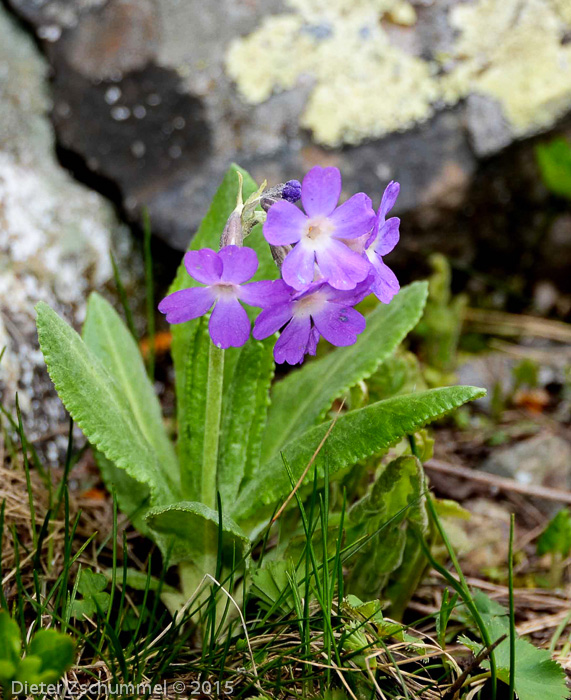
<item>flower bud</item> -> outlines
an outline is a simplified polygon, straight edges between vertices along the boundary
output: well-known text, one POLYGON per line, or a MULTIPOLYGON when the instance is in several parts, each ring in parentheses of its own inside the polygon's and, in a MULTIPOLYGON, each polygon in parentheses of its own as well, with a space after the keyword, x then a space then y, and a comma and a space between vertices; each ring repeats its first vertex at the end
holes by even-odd
POLYGON ((226 223, 220 239, 220 249, 230 245, 243 246, 244 233, 242 225, 242 213, 244 208, 243 197, 243 178, 240 172, 237 173, 239 183, 236 206, 230 215, 226 223))
POLYGON ((294 203, 298 201, 301 197, 301 183, 296 180, 291 180, 289 181, 278 185, 272 188, 267 189, 262 193, 261 202, 261 207, 267 212, 273 204, 282 199, 294 203))
POLYGON ((292 250, 293 246, 289 245, 278 246, 270 245, 270 250, 275 263, 280 270, 285 259, 289 252, 292 250))

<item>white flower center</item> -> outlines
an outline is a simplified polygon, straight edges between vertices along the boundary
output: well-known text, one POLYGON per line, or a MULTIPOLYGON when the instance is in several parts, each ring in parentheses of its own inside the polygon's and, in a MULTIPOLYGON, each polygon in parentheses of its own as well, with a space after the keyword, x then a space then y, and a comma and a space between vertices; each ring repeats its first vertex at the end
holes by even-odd
POLYGON ((321 290, 304 297, 295 302, 293 315, 297 318, 306 318, 318 312, 324 307, 327 302, 327 297, 321 290))
POLYGON ((222 299, 226 300, 239 297, 240 286, 232 283, 225 282, 221 282, 214 285, 217 299, 222 299))
POLYGON ((334 229, 332 222, 326 217, 315 217, 309 219, 306 225, 305 236, 306 240, 311 243, 314 247, 329 240, 334 229))

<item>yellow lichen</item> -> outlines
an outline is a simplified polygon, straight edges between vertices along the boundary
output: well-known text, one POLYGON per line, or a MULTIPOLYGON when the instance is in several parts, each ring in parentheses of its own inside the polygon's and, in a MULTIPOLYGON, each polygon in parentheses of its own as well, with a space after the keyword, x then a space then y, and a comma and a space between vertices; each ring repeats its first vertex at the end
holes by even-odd
POLYGON ((566 27, 556 3, 551 0, 501 0, 482 0, 477 4, 458 5, 451 13, 451 23, 462 32, 454 50, 460 65, 442 80, 445 93, 459 96, 473 92, 491 96, 502 104, 504 114, 516 136, 523 135, 531 130, 548 126, 569 108, 571 101, 571 45, 561 43, 566 27))
POLYGON ((430 64, 391 45, 379 21, 386 15, 395 12, 403 24, 415 18, 414 9, 402 0, 289 0, 289 6, 298 13, 266 17, 259 28, 248 37, 234 41, 228 51, 226 65, 230 76, 237 82, 240 93, 248 101, 255 104, 268 99, 272 93, 290 89, 306 76, 314 84, 302 120, 302 125, 312 130, 317 141, 332 146, 342 143, 356 143, 369 136, 381 136, 396 129, 405 128, 432 114, 431 103, 437 96, 438 91, 430 64))
POLYGON ((355 144, 365 139, 404 129, 431 116, 436 102, 453 104, 472 92, 487 95, 499 101, 515 136, 548 126, 571 105, 571 45, 561 41, 571 24, 571 0, 484 0, 459 4, 452 8, 449 19, 458 36, 450 54, 430 62, 406 52, 392 43, 382 21, 403 25, 414 24, 416 16, 413 6, 405 0, 287 0, 292 13, 265 17, 260 27, 248 36, 233 41, 227 53, 227 69, 245 100, 257 105, 276 93, 304 83, 311 89, 300 124, 311 130, 319 143, 332 146, 348 143, 355 144))

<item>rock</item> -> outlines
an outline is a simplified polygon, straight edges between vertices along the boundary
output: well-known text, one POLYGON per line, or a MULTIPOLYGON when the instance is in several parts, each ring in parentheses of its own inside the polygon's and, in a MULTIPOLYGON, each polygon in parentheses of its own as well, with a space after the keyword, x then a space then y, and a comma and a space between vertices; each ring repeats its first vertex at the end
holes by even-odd
POLYGON ((487 395, 473 402, 485 410, 491 410, 494 393, 499 389, 502 397, 508 397, 513 393, 515 386, 513 374, 513 369, 519 361, 503 353, 493 352, 475 356, 459 366, 456 373, 459 384, 486 388, 487 395))
MULTIPOLYGON (((496 449, 484 463, 482 469, 499 476, 511 478, 525 485, 534 485, 571 490, 571 445, 561 437, 545 433, 514 443, 508 447, 496 449)), ((538 500, 538 505, 546 512, 550 513, 554 512, 559 508, 556 504, 538 500)))
MULTIPOLYGON (((253 0, 204 2, 197 0, 9 0, 15 12, 33 26, 53 68, 55 97, 54 121, 59 138, 80 178, 113 193, 128 219, 139 221, 143 205, 149 209, 155 232, 175 248, 183 249, 201 219, 228 163, 237 161, 271 183, 299 176, 314 164, 334 164, 343 169, 345 196, 364 189, 378 198, 390 178, 403 184, 396 213, 416 211, 403 225, 402 243, 391 262, 397 267, 434 248, 476 269, 495 261, 502 277, 516 269, 530 285, 546 277, 544 264, 554 255, 544 247, 538 257, 535 208, 545 205, 545 194, 531 192, 537 179, 531 146, 522 151, 531 168, 521 168, 517 141, 560 124, 571 108, 571 44, 562 40, 571 27, 565 3, 548 0, 473 0, 435 0, 427 4, 402 0, 253 0), (521 211, 524 238, 512 236, 514 212, 521 211), (158 95, 161 104, 144 101, 151 95, 158 95)), ((562 270, 555 281, 563 287, 570 284, 562 270)))
MULTIPOLYGON (((87 293, 93 288, 101 289, 113 277, 108 250, 113 245, 119 260, 130 259, 131 275, 137 274, 137 256, 133 255, 129 232, 119 225, 111 206, 97 194, 77 184, 55 159, 54 136, 47 114, 50 107, 47 79, 48 67, 31 40, 0 7, 0 348, 6 347, 0 370, 0 392, 3 404, 11 410, 17 390, 28 436, 32 440, 51 434, 58 436, 45 442, 48 457, 55 462, 61 449, 66 450, 65 412, 51 385, 36 338, 34 305, 42 299, 77 327, 84 318, 87 293), (63 424, 64 433, 58 435, 63 424)), ((129 285, 129 275, 125 275, 125 282, 129 285)))
POLYGON ((85 77, 97 80, 113 79, 127 72, 140 70, 155 56, 158 37, 158 18, 154 3, 150 0, 139 0, 135 3, 128 0, 117 0, 117 2, 109 3, 88 14, 78 26, 77 31, 69 33, 65 37, 69 44, 66 48, 66 53, 70 66, 85 77))

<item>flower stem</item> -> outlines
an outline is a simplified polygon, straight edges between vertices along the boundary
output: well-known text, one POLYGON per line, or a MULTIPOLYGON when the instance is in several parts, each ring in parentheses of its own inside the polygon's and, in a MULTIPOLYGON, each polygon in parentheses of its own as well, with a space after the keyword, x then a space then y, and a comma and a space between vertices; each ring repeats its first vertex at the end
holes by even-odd
POLYGON ((202 469, 202 502, 213 510, 217 510, 217 473, 221 417, 222 397, 224 377, 224 351, 211 343, 209 353, 209 360, 207 384, 202 469))

